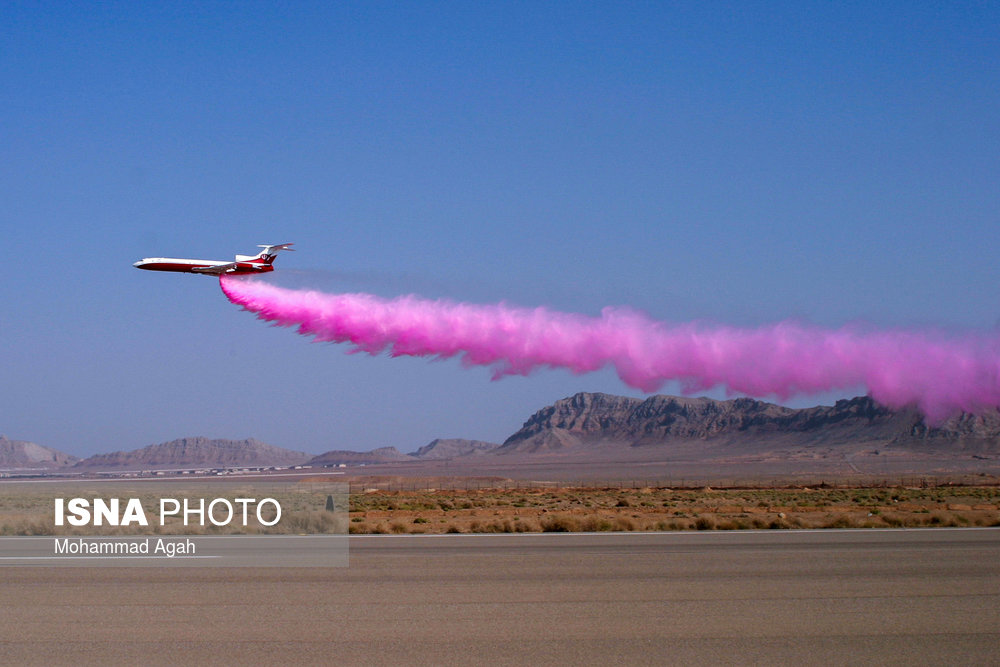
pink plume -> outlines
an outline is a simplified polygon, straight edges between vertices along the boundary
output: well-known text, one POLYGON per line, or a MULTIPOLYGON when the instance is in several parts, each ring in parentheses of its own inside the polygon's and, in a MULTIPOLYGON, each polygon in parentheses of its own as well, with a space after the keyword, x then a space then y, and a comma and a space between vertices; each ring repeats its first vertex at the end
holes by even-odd
POLYGON ((565 368, 580 374, 612 365, 624 383, 648 393, 656 391, 668 380, 678 380, 687 394, 722 386, 728 392, 757 397, 807 395, 864 385, 875 400, 894 409, 914 404, 934 423, 960 411, 974 412, 1000 405, 1000 345, 995 338, 971 335, 956 337, 900 330, 870 331, 854 326, 828 330, 788 321, 757 328, 740 328, 692 323, 668 326, 626 308, 605 308, 599 318, 547 310, 426 300, 413 296, 385 299, 367 294, 332 294, 283 288, 255 280, 225 277, 219 282, 228 299, 275 325, 292 327, 318 341, 354 344, 355 351, 396 356, 460 357, 464 365, 493 367, 495 378, 513 374, 526 375, 541 367, 565 368))

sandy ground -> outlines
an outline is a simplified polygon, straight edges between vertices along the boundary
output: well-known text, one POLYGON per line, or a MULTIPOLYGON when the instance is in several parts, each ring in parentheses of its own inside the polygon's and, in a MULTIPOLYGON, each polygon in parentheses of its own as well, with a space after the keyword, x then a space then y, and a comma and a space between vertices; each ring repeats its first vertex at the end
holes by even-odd
POLYGON ((0 636, 5 664, 337 664, 341 665, 456 664, 995 664, 1000 658, 1000 529, 678 532, 669 533, 400 536, 352 537, 350 568, 208 570, 4 568, 0 636))

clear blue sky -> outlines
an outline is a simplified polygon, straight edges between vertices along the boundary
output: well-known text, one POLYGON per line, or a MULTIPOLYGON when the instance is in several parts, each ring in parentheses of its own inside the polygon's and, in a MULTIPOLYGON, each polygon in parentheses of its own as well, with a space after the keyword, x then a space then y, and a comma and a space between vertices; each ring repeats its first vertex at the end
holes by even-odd
MULTIPOLYGON (((298 252, 278 258, 286 280, 323 289, 496 301, 597 314, 604 305, 626 304, 669 322, 702 319, 748 326, 792 317, 830 327, 860 320, 879 326, 995 330, 1000 319, 1000 39, 1000 5, 993 3, 701 3, 7 3, 0 4, 0 222, 5 253, 0 290, 0 432, 80 455, 139 447, 183 436, 250 437, 308 452, 393 445, 409 452, 436 437, 505 439, 536 409, 580 390, 636 395, 608 371, 579 377, 555 370, 491 383, 487 369, 463 369, 459 363, 353 355, 265 325, 228 303, 212 277, 137 272, 130 264, 146 256, 228 258, 262 243, 295 241, 298 252)), ((836 395, 796 401, 801 405, 836 399, 836 395)))

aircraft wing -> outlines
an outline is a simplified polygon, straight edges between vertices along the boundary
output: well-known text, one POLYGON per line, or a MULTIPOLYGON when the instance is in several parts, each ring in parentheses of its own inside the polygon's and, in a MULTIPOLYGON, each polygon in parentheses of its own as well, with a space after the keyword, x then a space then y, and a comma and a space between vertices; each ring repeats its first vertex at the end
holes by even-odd
POLYGON ((212 266, 192 268, 191 271, 197 273, 219 275, 231 271, 237 267, 237 262, 232 262, 230 263, 212 266))
POLYGON ((211 266, 201 267, 190 269, 196 273, 218 275, 229 273, 243 273, 266 272, 272 270, 270 264, 260 264, 252 262, 240 261, 227 263, 211 266))

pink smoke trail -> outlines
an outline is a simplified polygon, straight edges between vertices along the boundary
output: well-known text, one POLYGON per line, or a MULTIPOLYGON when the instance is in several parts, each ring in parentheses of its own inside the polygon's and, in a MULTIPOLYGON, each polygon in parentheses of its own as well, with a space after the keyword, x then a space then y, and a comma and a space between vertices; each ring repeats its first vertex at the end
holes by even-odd
POLYGON ((970 335, 958 337, 908 331, 867 331, 855 326, 828 330, 787 321, 757 328, 740 328, 692 323, 673 325, 653 321, 638 312, 622 308, 605 308, 599 318, 546 310, 425 300, 414 296, 385 299, 367 294, 332 294, 283 288, 251 279, 224 277, 219 281, 226 296, 234 303, 279 326, 297 327, 298 333, 323 341, 354 344, 355 350, 375 354, 388 350, 391 356, 459 357, 466 366, 493 366, 495 379, 509 374, 525 375, 540 367, 565 368, 580 374, 612 365, 625 384, 652 393, 669 380, 679 380, 686 394, 721 386, 729 392, 756 397, 806 395, 864 385, 875 400, 894 409, 914 404, 934 423, 960 411, 975 412, 1000 405, 1000 341, 992 337, 970 335))

